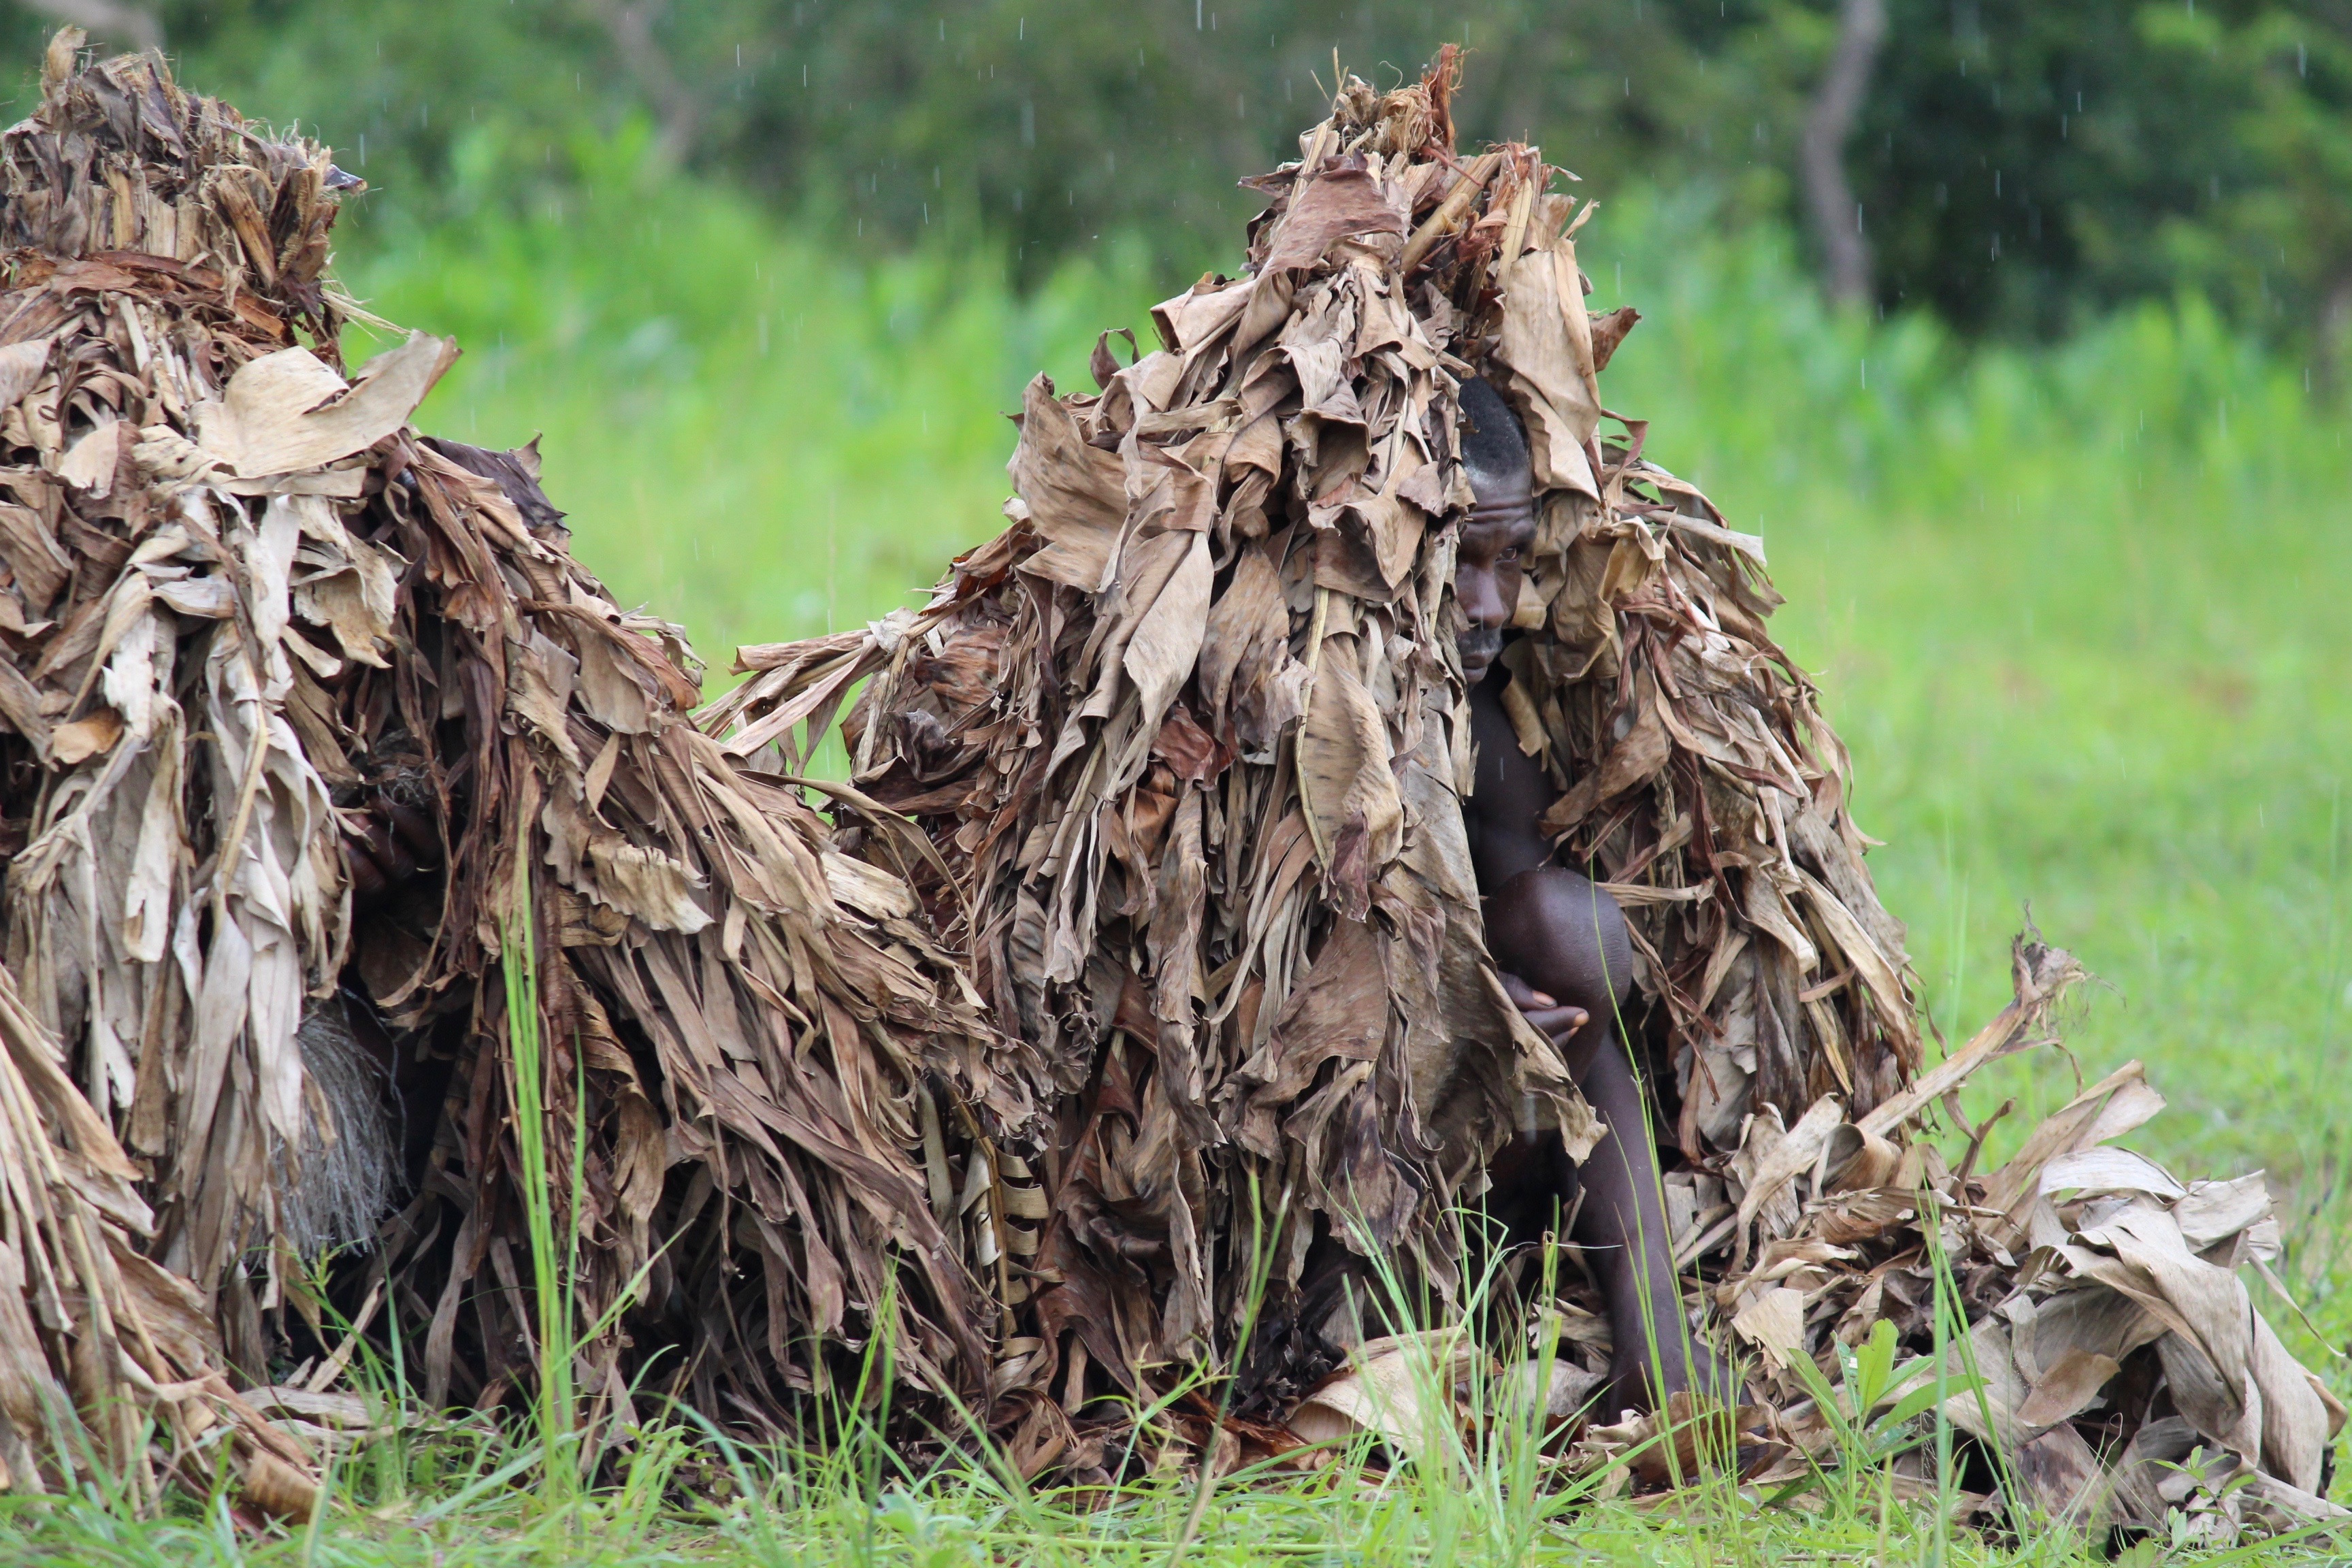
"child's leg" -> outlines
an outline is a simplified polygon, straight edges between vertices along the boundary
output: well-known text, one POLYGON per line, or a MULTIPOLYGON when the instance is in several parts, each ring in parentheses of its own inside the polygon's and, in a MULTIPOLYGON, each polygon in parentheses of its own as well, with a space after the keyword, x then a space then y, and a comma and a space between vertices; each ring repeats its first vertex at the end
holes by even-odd
MULTIPOLYGON (((1562 868, 1544 868, 1514 877, 1487 904, 1488 942, 1499 964, 1558 1003, 1584 1009, 1590 1020, 1566 1041, 1564 1052, 1572 1079, 1606 1126, 1604 1135, 1574 1175, 1583 1190, 1572 1230, 1604 1291, 1612 1321, 1618 1402, 1646 1407, 1661 1396, 1688 1388, 1697 1355, 1700 1380, 1713 1385, 1715 1370, 1683 1322, 1656 1158, 1643 1091, 1621 1037, 1616 1012, 1631 990, 1631 949, 1616 902, 1588 879, 1562 868)), ((1573 1188, 1563 1184, 1563 1200, 1573 1201, 1573 1188)))
POLYGON ((1663 1396, 1689 1388, 1694 1376, 1691 1357, 1698 1352, 1682 1318, 1654 1142, 1648 1131, 1643 1091, 1612 1023, 1588 1058, 1578 1085, 1608 1129, 1580 1170, 1583 1192, 1572 1235, 1591 1260, 1608 1300, 1613 1341, 1612 1363, 1619 1401, 1646 1409, 1663 1396))

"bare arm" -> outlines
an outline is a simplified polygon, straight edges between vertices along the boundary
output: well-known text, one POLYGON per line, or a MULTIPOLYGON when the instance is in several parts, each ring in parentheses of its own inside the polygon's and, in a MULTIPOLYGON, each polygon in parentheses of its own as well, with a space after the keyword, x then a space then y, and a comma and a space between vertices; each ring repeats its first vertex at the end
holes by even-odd
MULTIPOLYGON (((1522 752, 1499 698, 1507 675, 1498 666, 1470 697, 1477 756, 1473 795, 1465 804, 1473 862, 1485 908, 1487 942, 1507 990, 1531 1024, 1554 1040, 1573 1080, 1600 1114, 1607 1131, 1580 1168, 1561 1164, 1557 1199, 1567 1209, 1577 1188, 1573 1230, 1609 1300, 1614 1333, 1612 1404, 1642 1405, 1697 1378, 1711 1388, 1721 1381, 1711 1358, 1693 1346, 1684 1327, 1644 1091, 1620 1036, 1618 1012, 1632 992, 1632 949, 1622 911, 1608 892, 1574 870, 1558 864, 1538 822, 1556 795, 1540 763, 1522 752)), ((1522 1152, 1528 1168, 1540 1164, 1532 1149, 1522 1152)))
POLYGON ((1556 795, 1542 765, 1521 752, 1498 695, 1508 678, 1500 666, 1471 695, 1473 733, 1477 750, 1473 795, 1464 803, 1474 869, 1486 910, 1488 947, 1504 971, 1505 987, 1537 1027, 1568 1050, 1577 1071, 1600 1036, 1588 1031, 1571 1046, 1587 1016, 1612 1015, 1630 981, 1630 951, 1614 901, 1577 873, 1558 866, 1538 822, 1556 795))

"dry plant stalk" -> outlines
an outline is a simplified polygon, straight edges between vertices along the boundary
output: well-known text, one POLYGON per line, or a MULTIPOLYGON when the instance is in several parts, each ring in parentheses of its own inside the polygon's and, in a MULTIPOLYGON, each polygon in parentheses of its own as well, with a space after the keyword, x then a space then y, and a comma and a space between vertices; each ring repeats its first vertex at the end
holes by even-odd
MULTIPOLYGON (((830 638, 741 649, 745 683, 702 715, 731 756, 805 758, 863 680, 844 728, 857 788, 926 830, 940 865, 909 869, 929 922, 959 950, 1055 1111, 1030 1300, 998 1375, 997 1420, 1024 1468, 1096 1469, 1123 1420, 1106 1391, 1148 1401, 1197 1364, 1234 1376, 1242 1412, 1282 1415, 1346 1348, 1346 1325, 1304 1291, 1317 1247, 1384 1251, 1446 1302, 1465 1257, 1454 1211, 1479 1195, 1486 1159, 1523 1115, 1549 1117, 1580 1156, 1596 1127, 1553 1051, 1505 1001, 1484 942, 1459 807, 1472 760, 1451 590, 1457 521, 1471 500, 1456 443, 1458 384, 1482 374, 1510 399, 1528 432, 1541 521, 1505 700, 1519 742, 1561 791, 1545 827, 1626 909, 1637 952, 1632 1038, 1655 1063, 1679 1257, 1713 1277, 1696 1304, 1754 1361, 1759 1410, 1802 1404, 1787 1363, 1887 1318, 1922 1333, 1920 1184, 1953 1204, 1972 1314, 2026 1300, 2019 1235, 1969 1222, 1986 1178, 1953 1174, 1906 1127, 1975 1064, 2034 1035, 2072 960, 2021 947, 2019 1002, 1987 1044, 1926 1075, 1904 933, 1877 900, 1848 805, 1847 759, 1807 678, 1771 639, 1763 545, 1643 453, 1645 425, 1604 413, 1597 379, 1636 313, 1588 313, 1575 237, 1586 216, 1535 149, 1509 143, 1464 161, 1451 146, 1452 50, 1421 80, 1383 95, 1349 78, 1294 163, 1245 184, 1265 195, 1241 278, 1210 277, 1153 311, 1160 342, 1125 366, 1100 342, 1092 395, 1061 395, 1041 376, 1024 395, 1005 532, 959 558, 924 606, 830 638), (1257 1269, 1269 1293, 1244 1344, 1257 1269)), ((2237 1452, 2306 1486, 2306 1447, 2275 1457, 2236 1427, 2237 1452)), ((1582 1354, 1606 1353, 1588 1314, 1582 1354)))
POLYGON ((307 1516, 318 1498, 312 1455, 271 1424, 223 1378, 217 1335, 199 1294, 187 1280, 147 1258, 155 1219, 142 1194, 142 1174, 68 1073, 62 1045, 25 1005, 8 972, 0 969, 0 1488, 44 1492, 110 1478, 140 1503, 152 1503, 167 1477, 203 1487, 213 1465, 207 1449, 228 1443, 248 1500, 274 1514, 307 1516))
MULTIPOLYGON (((347 375, 338 344, 350 307, 324 271, 342 175, 318 144, 269 134, 175 85, 157 55, 79 66, 70 30, 50 46, 40 108, 0 139, 0 808, 11 837, 1 920, 26 1023, 8 1043, 25 1062, 37 1027, 64 1073, 5 1128, 27 1178, 8 1189, 1 1315, 35 1311, 41 1336, 10 1338, 23 1388, 69 1387, 108 1464, 133 1473, 145 1461, 98 1403, 120 1381, 152 1378, 186 1432, 228 1394, 224 1368, 261 1382, 292 1345, 328 1342, 303 1281, 318 1226, 306 1192, 320 1149, 356 1137, 391 1140, 411 1194, 348 1292, 371 1285, 405 1321, 429 1398, 491 1402, 531 1374, 535 1331, 499 952, 520 873, 534 913, 551 1150, 585 1145, 581 1189, 557 1192, 557 1234, 580 1236, 577 1321, 610 1325, 578 1361, 599 1442, 623 1440, 633 1377, 661 1350, 656 1382, 715 1416, 772 1433, 880 1333, 916 1411, 985 1402, 1009 1274, 969 1264, 971 1226, 1005 1235, 1034 1194, 1008 1142, 1034 1137, 1034 1109, 898 874, 830 847, 830 827, 790 781, 751 773, 688 721, 700 670, 674 626, 625 612, 572 557, 531 450, 499 454, 421 437, 407 423, 457 345, 417 334, 347 375), (388 802, 431 818, 446 862, 354 914, 342 837, 388 802), (414 1131, 404 1150, 356 1092, 306 1063, 307 1024, 333 1005, 390 1030, 381 1064, 414 1131), (114 1314, 164 1334, 169 1365, 110 1330, 91 1258, 168 1305, 114 1314), (931 1204, 951 1160, 994 1194, 992 1211, 931 1204)), ((70 1452, 31 1393, 0 1401, 18 1436, 0 1456, 26 1485, 70 1452)), ((236 1440, 298 1469, 310 1462, 254 1415, 236 1440)))

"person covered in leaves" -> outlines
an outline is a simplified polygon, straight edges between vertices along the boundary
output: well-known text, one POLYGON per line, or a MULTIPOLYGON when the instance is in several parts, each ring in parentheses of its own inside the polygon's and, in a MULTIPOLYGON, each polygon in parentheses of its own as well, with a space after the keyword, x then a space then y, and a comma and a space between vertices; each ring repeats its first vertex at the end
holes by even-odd
POLYGON ((1522 1131, 1490 1166, 1489 1211, 1518 1237, 1535 1234, 1565 1217, 1608 1302, 1613 1361, 1605 1408, 1645 1407, 1690 1387, 1715 1388, 1718 1370, 1704 1345, 1694 1342, 1682 1317, 1654 1140, 1649 1133, 1644 1092, 1623 1037, 1621 1011, 1633 993, 1631 942, 1616 900, 1582 874, 1559 863, 1538 822, 1557 796, 1540 764, 1522 752, 1502 700, 1512 676, 1500 658, 1536 531, 1536 500, 1527 438, 1516 415, 1486 380, 1471 379, 1462 386, 1460 451, 1475 502, 1460 528, 1454 590, 1463 625, 1456 645, 1469 694, 1476 771, 1464 816, 1492 955, 1504 972, 1504 985, 1530 1023, 1559 1047, 1579 1088, 1608 1129, 1581 1166, 1570 1159, 1558 1131, 1522 1131))

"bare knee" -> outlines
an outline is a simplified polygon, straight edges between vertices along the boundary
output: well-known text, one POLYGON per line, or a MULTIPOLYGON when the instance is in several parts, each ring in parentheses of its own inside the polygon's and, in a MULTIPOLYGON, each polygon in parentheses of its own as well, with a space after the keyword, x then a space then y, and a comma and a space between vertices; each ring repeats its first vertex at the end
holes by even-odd
POLYGON ((1486 900, 1486 923, 1489 948, 1500 965, 1561 1001, 1603 1016, 1626 1001, 1632 988, 1632 949, 1622 913, 1615 899, 1582 875, 1562 867, 1543 867, 1518 873, 1486 900))

